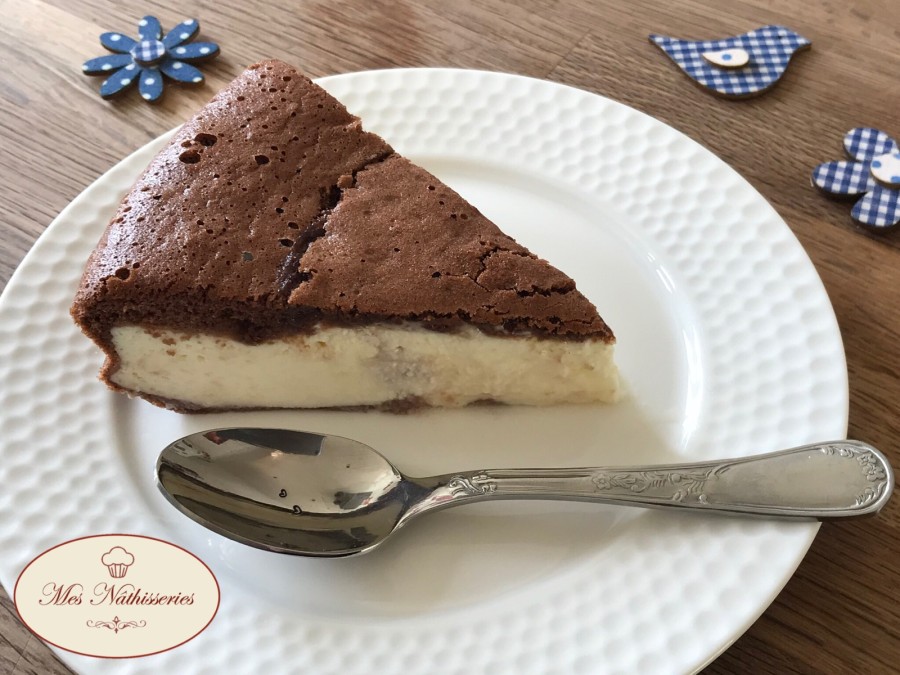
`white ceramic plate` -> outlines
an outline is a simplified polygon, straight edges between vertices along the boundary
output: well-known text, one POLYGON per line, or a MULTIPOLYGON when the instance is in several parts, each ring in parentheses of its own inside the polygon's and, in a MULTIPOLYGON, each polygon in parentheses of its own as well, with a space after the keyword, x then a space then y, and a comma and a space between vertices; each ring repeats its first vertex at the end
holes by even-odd
POLYGON ((842 344, 831 306, 811 262, 779 216, 740 176, 701 146, 658 121, 605 98, 553 83, 496 73, 425 69, 367 72, 326 78, 320 82, 398 149, 448 182, 515 238, 573 276, 619 336, 618 359, 630 396, 616 407, 484 408, 394 416, 379 413, 285 412, 182 416, 112 394, 95 379, 101 355, 73 326, 67 312, 84 262, 123 193, 166 139, 161 137, 124 160, 82 193, 49 227, 10 282, 0 306, 0 577, 8 590, 29 559, 60 541, 87 534, 126 532, 162 537, 191 549, 213 568, 222 586, 222 607, 208 631, 174 651, 139 659, 107 661, 60 653, 62 659, 80 673, 498 673, 678 673, 699 669, 739 636, 766 607, 792 574, 816 533, 816 525, 698 517, 569 503, 480 504, 430 516, 370 555, 342 560, 312 560, 267 554, 213 535, 174 511, 154 488, 153 465, 161 446, 184 433, 221 425, 268 425, 337 433, 370 443, 412 474, 485 466, 587 465, 735 457, 845 435, 848 393, 842 344))

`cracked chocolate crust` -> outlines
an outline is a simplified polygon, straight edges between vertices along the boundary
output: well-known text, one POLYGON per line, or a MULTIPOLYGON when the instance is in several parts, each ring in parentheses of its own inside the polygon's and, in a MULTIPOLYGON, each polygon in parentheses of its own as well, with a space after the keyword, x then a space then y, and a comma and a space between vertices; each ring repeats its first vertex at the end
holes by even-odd
POLYGON ((295 286, 288 300, 291 306, 331 307, 334 317, 359 317, 400 318, 446 328, 468 323, 493 334, 528 333, 570 339, 600 339, 611 343, 613 335, 590 302, 576 288, 573 280, 514 241, 453 190, 425 170, 394 154, 357 172, 315 230, 315 237, 305 245, 295 286))
POLYGON ((395 153, 383 139, 362 129, 361 123, 330 95, 285 63, 270 61, 251 66, 178 131, 168 146, 157 155, 122 202, 87 265, 72 311, 77 324, 114 359, 110 331, 114 325, 131 324, 215 333, 252 343, 326 326, 415 320, 428 329, 451 330, 466 324, 499 335, 531 334, 559 339, 615 341, 611 331, 571 279, 520 246, 447 186, 395 153))

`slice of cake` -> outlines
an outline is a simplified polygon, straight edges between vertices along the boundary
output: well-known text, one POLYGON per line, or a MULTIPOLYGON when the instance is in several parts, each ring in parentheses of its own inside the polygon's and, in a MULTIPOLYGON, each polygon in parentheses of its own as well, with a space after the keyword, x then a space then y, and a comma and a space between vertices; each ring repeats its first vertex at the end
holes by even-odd
POLYGON ((251 66, 189 121, 154 159, 125 198, 89 260, 72 309, 73 318, 107 355, 100 377, 112 388, 178 411, 267 408, 460 406, 481 401, 521 404, 610 401, 616 396, 617 374, 612 358, 614 335, 569 277, 527 251, 438 179, 394 152, 382 138, 370 133, 339 102, 287 64, 271 61, 251 66))

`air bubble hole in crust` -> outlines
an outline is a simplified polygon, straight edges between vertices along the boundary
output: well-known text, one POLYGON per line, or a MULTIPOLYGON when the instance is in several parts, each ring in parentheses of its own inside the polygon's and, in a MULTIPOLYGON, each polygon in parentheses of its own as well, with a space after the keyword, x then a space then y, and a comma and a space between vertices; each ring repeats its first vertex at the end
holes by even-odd
POLYGON ((195 135, 194 140, 202 145, 206 147, 214 146, 218 139, 216 135, 202 132, 195 135))

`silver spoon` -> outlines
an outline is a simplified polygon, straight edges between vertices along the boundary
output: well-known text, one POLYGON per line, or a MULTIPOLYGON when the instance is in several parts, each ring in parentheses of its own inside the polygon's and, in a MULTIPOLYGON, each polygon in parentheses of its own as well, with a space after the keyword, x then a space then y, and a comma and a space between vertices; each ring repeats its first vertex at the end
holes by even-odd
POLYGON ((415 517, 443 508, 490 499, 560 499, 796 519, 826 519, 876 514, 887 503, 894 486, 893 469, 877 449, 859 441, 834 441, 744 458, 676 465, 539 469, 487 469, 420 478, 406 477, 378 452, 360 442, 337 436, 278 429, 224 428, 189 435, 164 448, 156 465, 159 489, 177 509, 211 530, 242 543, 274 552, 323 557, 346 556, 370 551, 415 517))

